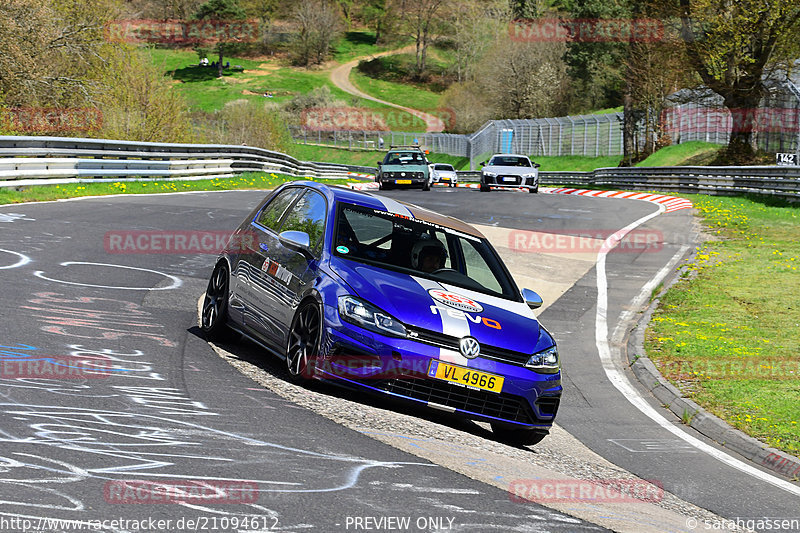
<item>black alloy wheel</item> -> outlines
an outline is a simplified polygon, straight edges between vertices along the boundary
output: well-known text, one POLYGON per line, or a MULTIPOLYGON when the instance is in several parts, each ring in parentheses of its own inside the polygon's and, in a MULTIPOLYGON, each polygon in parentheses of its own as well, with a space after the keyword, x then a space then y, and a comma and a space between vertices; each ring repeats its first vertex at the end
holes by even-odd
POLYGON ((316 301, 308 301, 300 306, 291 325, 286 353, 287 368, 289 372, 289 378, 291 382, 300 383, 306 381, 311 378, 312 369, 310 365, 318 354, 322 335, 322 324, 320 306, 316 301))
POLYGON ((208 339, 217 339, 221 337, 223 333, 227 331, 227 303, 229 287, 229 280, 228 267, 223 263, 219 263, 215 268, 209 281, 203 303, 201 319, 201 328, 208 339))

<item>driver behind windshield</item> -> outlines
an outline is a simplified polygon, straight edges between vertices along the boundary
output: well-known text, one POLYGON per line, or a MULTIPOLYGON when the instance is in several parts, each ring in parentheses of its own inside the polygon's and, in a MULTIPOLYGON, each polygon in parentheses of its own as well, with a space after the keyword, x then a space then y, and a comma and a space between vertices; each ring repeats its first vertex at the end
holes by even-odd
POLYGON ((447 252, 443 244, 438 239, 428 236, 428 238, 422 238, 415 243, 412 249, 412 266, 417 269, 427 273, 431 273, 437 270, 444 268, 447 257, 447 252))

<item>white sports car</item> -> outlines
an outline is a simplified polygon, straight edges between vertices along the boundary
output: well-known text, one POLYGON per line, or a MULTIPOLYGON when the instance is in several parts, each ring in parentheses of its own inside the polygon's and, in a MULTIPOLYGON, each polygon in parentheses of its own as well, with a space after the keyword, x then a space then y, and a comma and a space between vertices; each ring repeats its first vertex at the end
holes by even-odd
POLYGON ((431 184, 438 183, 446 183, 451 187, 455 187, 458 181, 457 173, 452 165, 440 163, 432 164, 431 180, 431 184))

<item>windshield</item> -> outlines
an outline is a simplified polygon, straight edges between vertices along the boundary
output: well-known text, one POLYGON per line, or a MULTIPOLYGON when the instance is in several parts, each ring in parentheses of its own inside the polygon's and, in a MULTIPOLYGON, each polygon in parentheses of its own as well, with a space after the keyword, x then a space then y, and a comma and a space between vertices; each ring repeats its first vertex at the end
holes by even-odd
POLYGON ((388 154, 387 154, 382 165, 422 165, 426 163, 421 152, 393 152, 388 154))
POLYGON ((452 171, 455 169, 450 165, 442 164, 436 164, 434 167, 435 170, 452 171))
POLYGON ((462 233, 451 228, 374 209, 348 204, 339 204, 336 223, 336 238, 332 253, 337 256, 382 267, 386 269, 427 278, 503 298, 518 300, 516 286, 494 250, 485 239, 462 233))
POLYGON ((507 156, 496 156, 491 159, 488 165, 497 166, 507 166, 530 167, 531 165, 529 159, 525 157, 507 156))

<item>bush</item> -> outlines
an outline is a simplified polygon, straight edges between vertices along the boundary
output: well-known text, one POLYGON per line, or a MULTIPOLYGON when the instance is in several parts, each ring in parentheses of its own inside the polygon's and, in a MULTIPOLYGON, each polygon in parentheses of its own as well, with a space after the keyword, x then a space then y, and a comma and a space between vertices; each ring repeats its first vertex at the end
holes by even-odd
POLYGON ((245 100, 237 100, 228 103, 219 111, 212 113, 203 113, 198 118, 199 126, 206 142, 222 144, 242 145, 253 146, 286 153, 292 145, 292 140, 282 118, 280 111, 268 103, 245 100))
POLYGON ((156 142, 194 142, 196 138, 186 108, 186 104, 178 93, 172 89, 169 82, 155 66, 140 52, 132 48, 120 47, 110 51, 101 78, 102 91, 96 100, 102 114, 102 127, 93 131, 93 136, 100 138, 156 142))

